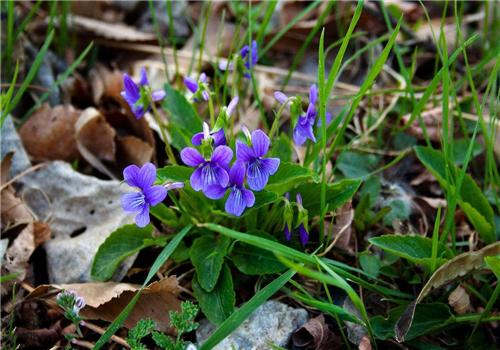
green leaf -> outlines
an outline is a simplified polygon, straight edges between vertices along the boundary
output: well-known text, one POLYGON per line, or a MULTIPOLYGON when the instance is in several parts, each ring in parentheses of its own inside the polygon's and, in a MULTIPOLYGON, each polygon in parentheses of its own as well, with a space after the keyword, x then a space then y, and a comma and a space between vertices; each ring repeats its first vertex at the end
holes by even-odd
POLYGON ((125 258, 132 255, 145 248, 157 244, 152 238, 153 226, 149 225, 144 228, 140 228, 133 224, 129 224, 121 227, 113 232, 100 246, 94 258, 91 271, 92 278, 96 280, 103 281, 110 279, 118 266, 125 258))
POLYGON ((343 174, 347 178, 362 178, 374 171, 379 161, 379 157, 375 155, 371 154, 362 154, 358 152, 348 151, 344 151, 339 156, 336 163, 337 167, 343 174))
MULTIPOLYGON (((461 138, 463 139, 458 139, 454 140, 453 145, 453 155, 454 163, 458 165, 464 164, 467 154, 468 148, 470 144, 470 140, 461 138)), ((484 147, 476 141, 473 146, 472 154, 472 158, 476 157, 484 151, 484 147)))
POLYGON ((157 218, 159 220, 163 223, 170 227, 174 228, 178 226, 179 222, 174 210, 173 210, 162 203, 161 203, 153 207, 150 207, 150 214, 157 218))
MULTIPOLYGON (((326 204, 330 211, 340 207, 350 200, 354 195, 361 184, 361 180, 353 180, 345 179, 333 184, 327 185, 326 194, 326 204)), ((321 184, 310 183, 308 184, 303 184, 296 188, 291 194, 291 198, 295 198, 296 193, 300 193, 303 201, 303 205, 309 212, 310 217, 320 214, 320 198, 319 194, 321 190, 321 184)))
MULTIPOLYGON (((423 265, 430 267, 432 260, 432 239, 420 236, 398 235, 387 235, 368 239, 370 243, 382 249, 390 252, 398 256, 406 259, 416 264, 423 265)), ((437 264, 440 265, 449 260, 445 257, 451 257, 451 253, 447 251, 443 245, 438 245, 438 253, 437 264)))
MULTIPOLYGON (((241 242, 237 242, 232 250, 231 255, 232 260, 238 270, 247 275, 256 275, 276 273, 284 270, 285 266, 278 261, 273 253, 263 249, 241 242)), ((254 233, 252 234, 265 237, 274 241, 274 237, 263 232, 254 233)))
MULTIPOLYGON (((447 305, 440 303, 433 303, 429 304, 421 304, 417 305, 411 327, 405 339, 406 340, 410 340, 425 334, 431 333, 444 327, 448 324, 450 320, 453 321, 453 317, 447 305)), ((376 338, 384 340, 394 337, 394 330, 395 324, 398 319, 403 313, 407 305, 401 305, 391 310, 387 319, 380 316, 371 317, 371 322, 376 338)))
POLYGON ((204 235, 196 239, 191 247, 190 252, 191 260, 197 272, 197 280, 203 289, 208 292, 212 291, 215 287, 220 274, 226 253, 230 243, 230 240, 224 236, 215 237, 211 234, 204 234, 204 235))
POLYGON ((233 313, 235 304, 235 295, 230 268, 226 265, 224 265, 221 271, 219 279, 211 292, 204 290, 199 283, 198 275, 196 274, 193 279, 192 284, 193 291, 196 298, 202 311, 209 320, 211 322, 217 325, 221 324, 225 320, 233 313))
POLYGON ((274 203, 277 199, 278 201, 279 197, 276 193, 263 190, 258 192, 254 192, 255 199, 255 203, 253 207, 248 209, 257 209, 269 204, 274 203))
POLYGON ((165 85, 166 96, 163 103, 163 107, 169 112, 171 118, 170 123, 178 128, 186 130, 193 134, 202 131, 202 121, 189 101, 178 91, 168 84, 165 85))
POLYGON ((288 282, 295 272, 291 270, 287 271, 259 291, 246 303, 228 317, 206 341, 201 345, 199 350, 208 350, 214 347, 243 323, 254 311, 288 282))
POLYGON ((282 133, 281 135, 277 137, 272 140, 272 147, 271 151, 269 155, 271 157, 276 157, 280 158, 282 162, 290 162, 292 159, 292 153, 293 147, 290 139, 286 134, 282 133))
POLYGON ((191 175, 194 169, 186 166, 174 165, 170 165, 165 167, 157 169, 157 177, 156 182, 163 183, 168 181, 175 182, 184 182, 189 181, 191 175))
POLYGON ((362 252, 364 253, 359 254, 359 262, 362 269, 368 273, 374 276, 378 276, 380 271, 381 266, 382 268, 382 263, 378 257, 367 252, 362 252))
MULTIPOLYGON (((493 210, 484 194, 473 179, 469 174, 465 174, 460 190, 458 203, 472 224, 486 242, 491 243, 495 241, 495 226, 493 210)), ((446 181, 446 164, 444 156, 442 153, 429 147, 417 146, 415 150, 417 156, 424 165, 436 178, 442 187, 448 191, 454 190, 454 186, 446 181)), ((453 177, 456 177, 459 172, 458 168, 453 164, 449 163, 448 167, 453 177)))
POLYGON ((272 191, 279 194, 282 194, 288 191, 296 185, 296 184, 301 183, 315 179, 317 181, 317 175, 313 175, 312 171, 299 165, 286 162, 280 164, 277 172, 269 178, 268 186, 267 184, 266 188, 268 191, 272 191))
POLYGON ((489 256, 484 258, 484 259, 486 266, 492 270, 496 276, 499 281, 500 279, 500 255, 496 255, 498 256, 489 256))

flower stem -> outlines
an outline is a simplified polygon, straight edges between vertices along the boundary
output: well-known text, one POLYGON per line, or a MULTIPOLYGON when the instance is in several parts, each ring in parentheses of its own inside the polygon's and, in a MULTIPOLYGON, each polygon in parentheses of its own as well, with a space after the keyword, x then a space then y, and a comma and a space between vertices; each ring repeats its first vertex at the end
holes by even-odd
POLYGON ((176 165, 177 163, 176 159, 173 153, 173 151, 168 140, 166 133, 161 121, 158 111, 154 102, 151 96, 151 94, 148 95, 150 104, 152 108, 153 114, 156 121, 160 130, 162 138, 165 144, 165 150, 168 157, 171 163, 176 165))
POLYGON ((211 127, 212 129, 215 125, 215 115, 213 102, 212 98, 212 94, 210 93, 209 92, 209 97, 208 101, 210 120, 211 127))
POLYGON ((279 108, 274 120, 270 131, 268 137, 272 140, 273 137, 279 126, 279 121, 282 113, 287 106, 293 99, 293 97, 289 97, 279 108))

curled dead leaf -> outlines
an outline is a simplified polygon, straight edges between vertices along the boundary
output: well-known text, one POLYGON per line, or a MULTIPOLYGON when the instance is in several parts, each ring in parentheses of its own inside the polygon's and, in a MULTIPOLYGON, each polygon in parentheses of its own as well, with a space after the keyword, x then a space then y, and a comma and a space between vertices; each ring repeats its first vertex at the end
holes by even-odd
POLYGON ((292 341, 294 346, 302 348, 320 350, 332 350, 341 348, 341 342, 339 337, 332 332, 326 323, 323 314, 309 320, 292 335, 292 341))
POLYGON ((66 106, 57 106, 53 108, 46 104, 44 104, 34 113, 20 129, 19 134, 26 150, 30 154, 33 159, 38 161, 45 160, 61 160, 72 161, 78 158, 78 150, 76 144, 74 133, 74 125, 80 116, 81 112, 70 105, 66 106))
POLYGON ((92 95, 94 103, 98 105, 102 98, 105 97, 111 98, 121 103, 122 98, 119 93, 123 90, 123 73, 116 69, 112 71, 102 64, 98 63, 89 73, 89 79, 91 84, 92 90, 92 95))
POLYGON ((90 107, 83 111, 75 126, 75 134, 77 147, 82 156, 94 167, 111 178, 116 178, 113 174, 102 161, 106 161, 111 162, 115 160, 116 147, 114 137, 115 139, 116 132, 97 109, 90 107))
MULTIPOLYGON (((93 320, 97 319, 112 322, 126 306, 142 286, 133 284, 109 282, 96 283, 66 284, 43 285, 39 286, 26 297, 29 298, 37 298, 50 299, 54 298, 57 293, 63 290, 72 290, 85 299, 86 305, 80 312, 83 317, 93 320)), ((170 326, 169 311, 180 311, 180 302, 177 296, 180 291, 176 278, 173 276, 152 283, 143 290, 140 298, 132 311, 124 323, 124 327, 131 328, 141 319, 150 318, 155 321, 158 330, 172 334, 175 332, 170 326)))
POLYGON ((134 136, 126 136, 124 137, 119 137, 117 140, 117 152, 120 156, 122 163, 127 164, 131 164, 142 165, 148 162, 152 159, 154 151, 153 147, 148 143, 134 136))
POLYGON ((461 286, 459 286, 449 295, 448 300, 449 305, 453 308, 456 313, 460 315, 465 314, 470 308, 470 298, 468 292, 461 286))

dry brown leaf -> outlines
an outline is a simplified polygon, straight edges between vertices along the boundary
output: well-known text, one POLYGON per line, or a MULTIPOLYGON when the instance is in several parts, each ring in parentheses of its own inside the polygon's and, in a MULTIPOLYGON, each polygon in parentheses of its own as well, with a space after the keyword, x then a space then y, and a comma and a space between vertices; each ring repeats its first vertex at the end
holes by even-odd
MULTIPOLYGON (((62 290, 72 290, 85 299, 86 303, 85 308, 81 310, 81 315, 86 318, 92 320, 97 319, 112 322, 126 306, 141 287, 140 285, 124 283, 106 282, 100 283, 63 284, 59 285, 41 285, 29 294, 27 298, 52 298, 57 293, 62 290)), ((130 315, 124 323, 124 327, 131 328, 141 319, 150 318, 155 321, 158 330, 172 334, 175 332, 170 326, 169 311, 180 311, 180 302, 177 296, 180 291, 175 275, 152 283, 143 290, 142 294, 130 315)))
MULTIPOLYGON (((343 206, 336 211, 336 217, 335 223, 332 230, 332 236, 333 240, 323 252, 319 256, 325 255, 334 247, 340 248, 349 252, 353 252, 353 248, 351 245, 352 228, 353 229, 352 225, 354 218, 354 211, 352 208, 352 202, 348 202, 343 206)), ((326 234, 330 231, 329 224, 326 225, 327 229, 326 234)))
POLYGON ((81 155, 94 167, 111 178, 115 178, 114 175, 102 161, 107 161, 111 162, 115 160, 115 156, 116 148, 114 139, 116 134, 115 130, 110 126, 100 112, 92 107, 88 107, 81 115, 75 126, 75 134, 77 147, 81 155))
POLYGON ((115 130, 109 125, 104 117, 94 107, 89 107, 83 111, 80 118, 75 125, 76 139, 78 148, 80 151, 80 145, 84 146, 89 151, 98 158, 102 160, 111 162, 115 160, 115 145, 114 138, 116 134, 115 130))
POLYGON ((48 104, 44 104, 34 113, 20 129, 19 133, 26 150, 35 160, 59 160, 74 161, 78 156, 78 150, 76 144, 74 133, 74 126, 82 111, 76 109, 71 106, 58 106, 51 108, 48 104))
POLYGON ((134 164, 142 166, 143 165, 151 160, 153 155, 154 151, 153 147, 148 143, 134 136, 126 136, 124 137, 119 137, 117 140, 117 150, 122 162, 126 164, 134 164))
POLYGON ((120 103, 123 99, 120 94, 123 89, 123 73, 116 69, 112 71, 102 64, 98 63, 89 73, 89 78, 92 89, 92 94, 93 100, 96 105, 99 104, 102 97, 108 97, 116 100, 120 103))
POLYGON ((452 291, 448 297, 448 301, 449 305, 453 308, 456 313, 460 315, 465 314, 470 308, 470 298, 468 293, 463 287, 459 285, 456 289, 452 291))
POLYGON ((472 271, 482 267, 484 263, 484 257, 488 256, 492 256, 500 254, 500 242, 496 242, 485 247, 478 251, 463 253, 450 260, 438 268, 423 287, 415 301, 409 304, 395 325, 394 329, 395 337, 398 342, 403 342, 407 333, 410 328, 412 323, 416 305, 422 301, 433 289, 438 288, 458 278, 463 276, 472 271))
POLYGON ((324 316, 322 314, 317 317, 310 319, 292 335, 292 342, 296 347, 319 350, 329 350, 340 349, 342 343, 339 337, 333 333, 325 322, 324 316))
POLYGON ((132 27, 118 23, 110 23, 86 17, 78 16, 68 16, 67 20, 68 26, 71 30, 75 30, 79 32, 89 33, 100 37, 120 41, 151 41, 156 39, 156 35, 153 33, 145 33, 137 30, 132 27))

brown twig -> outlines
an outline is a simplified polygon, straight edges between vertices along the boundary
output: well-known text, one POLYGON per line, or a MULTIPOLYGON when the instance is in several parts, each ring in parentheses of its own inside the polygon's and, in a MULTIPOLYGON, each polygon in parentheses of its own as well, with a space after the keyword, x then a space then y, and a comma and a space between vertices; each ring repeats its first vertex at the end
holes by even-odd
POLYGON ((93 349, 95 344, 92 343, 88 341, 80 340, 76 339, 72 339, 71 342, 73 344, 89 349, 93 349))
POLYGON ((35 171, 47 165, 47 163, 41 163, 27 169, 15 176, 0 187, 0 191, 4 189, 14 182, 18 180, 20 178, 26 175, 31 172, 35 171))
MULTIPOLYGON (((101 335, 103 335, 104 334, 106 330, 98 326, 87 321, 82 321, 81 320, 80 325, 89 329, 101 335)), ((112 335, 110 339, 115 342, 127 348, 130 348, 130 345, 122 338, 118 336, 114 335, 112 335)))

